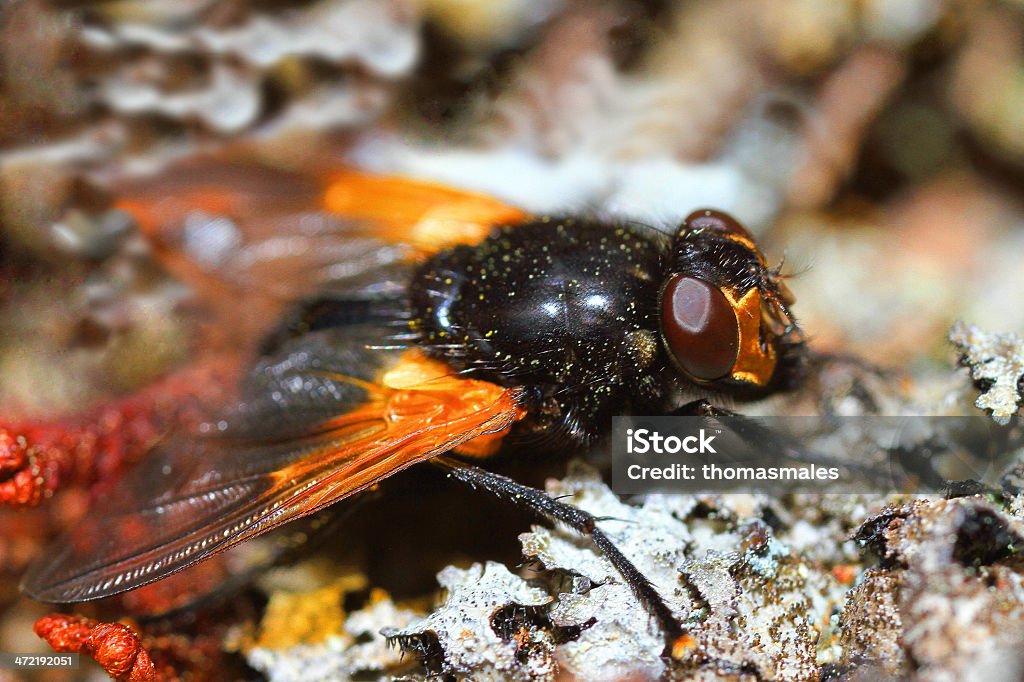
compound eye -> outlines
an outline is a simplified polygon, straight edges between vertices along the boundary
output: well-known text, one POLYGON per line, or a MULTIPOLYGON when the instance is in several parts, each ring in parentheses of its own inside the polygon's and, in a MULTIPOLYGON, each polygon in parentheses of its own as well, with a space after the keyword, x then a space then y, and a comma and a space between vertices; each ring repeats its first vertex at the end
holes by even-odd
POLYGON ((731 216, 723 212, 711 209, 703 209, 692 212, 683 222, 688 229, 707 229, 739 235, 753 242, 753 237, 742 225, 731 216))
POLYGON ((739 326, 733 307, 720 289, 701 279, 676 274, 667 282, 662 299, 662 331, 669 350, 680 367, 696 380, 711 381, 729 374, 737 361, 739 346, 739 326))

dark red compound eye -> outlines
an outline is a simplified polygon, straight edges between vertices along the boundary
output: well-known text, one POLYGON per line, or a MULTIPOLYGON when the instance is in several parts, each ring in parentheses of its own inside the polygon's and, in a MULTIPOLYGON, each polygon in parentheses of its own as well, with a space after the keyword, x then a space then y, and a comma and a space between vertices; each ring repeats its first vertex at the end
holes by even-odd
POLYGON ((738 235, 753 242, 753 237, 742 225, 731 216, 723 212, 711 209, 703 209, 692 212, 683 223, 690 229, 711 229, 738 235))
POLYGON ((701 279, 676 274, 668 282, 664 290, 662 302, 662 332, 671 353, 681 368, 696 380, 711 381, 729 374, 736 362, 739 348, 739 330, 737 318, 730 303, 720 289, 701 279))

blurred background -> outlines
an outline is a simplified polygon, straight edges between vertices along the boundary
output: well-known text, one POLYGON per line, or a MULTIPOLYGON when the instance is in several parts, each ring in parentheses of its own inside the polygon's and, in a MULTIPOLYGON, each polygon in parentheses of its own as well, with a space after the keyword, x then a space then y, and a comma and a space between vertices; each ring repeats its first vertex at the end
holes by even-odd
MULTIPOLYGON (((237 354, 240 332, 217 334, 216 313, 204 308, 116 201, 128 186, 173 198, 175 169, 201 158, 313 177, 343 165, 431 180, 489 194, 537 213, 584 212, 670 228, 697 207, 711 206, 734 213, 759 237, 772 260, 784 260, 799 317, 817 350, 853 355, 895 370, 914 387, 955 376, 949 329, 958 319, 993 332, 1024 332, 1024 2, 1017 0, 332 0, 285 2, 270 0, 15 0, 0 7, 0 421, 13 423, 86 414, 208 357, 237 354)), ((88 495, 71 492, 51 506, 22 512, 0 511, 0 614, 0 650, 39 649, 30 625, 44 611, 16 599, 16 577, 47 538, 80 513, 88 495)), ((230 232, 219 246, 204 236, 203 248, 232 249, 230 232)))
POLYGON ((1024 165, 1024 57, 1021 50, 1024 6, 1012 0, 863 0, 848 2, 494 0, 345 0, 313 2, 12 2, 0 13, 0 212, 4 277, 0 403, 23 412, 71 408, 95 397, 89 380, 122 390, 182 359, 170 312, 182 299, 153 273, 145 273, 131 218, 109 209, 121 183, 156 179, 167 168, 196 157, 231 158, 301 172, 343 163, 481 190, 536 212, 590 211, 669 227, 696 207, 713 206, 735 213, 763 240, 772 258, 786 259, 802 320, 819 348, 848 350, 894 366, 946 357, 946 329, 957 318, 997 331, 1024 330, 1021 199, 1024 165), (34 373, 45 366, 50 379, 40 386, 34 373))

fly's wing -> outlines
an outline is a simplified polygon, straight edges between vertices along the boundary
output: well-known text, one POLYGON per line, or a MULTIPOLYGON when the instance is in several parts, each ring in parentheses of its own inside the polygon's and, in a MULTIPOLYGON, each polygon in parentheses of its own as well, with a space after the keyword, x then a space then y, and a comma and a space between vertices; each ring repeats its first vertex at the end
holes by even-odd
POLYGON ((107 597, 155 581, 287 522, 312 513, 364 489, 412 465, 474 440, 498 439, 521 414, 515 390, 451 375, 444 366, 409 350, 373 383, 312 368, 280 376, 277 399, 255 404, 221 424, 215 435, 173 439, 156 451, 116 492, 28 573, 21 587, 27 595, 44 602, 66 603, 107 597), (324 404, 334 405, 337 414, 324 415, 324 404))
POLYGON ((174 276, 192 286, 204 299, 236 306, 239 296, 288 301, 310 296, 328 282, 356 290, 363 279, 379 279, 378 272, 409 258, 412 248, 389 241, 370 224, 355 217, 338 216, 322 208, 326 180, 256 165, 209 162, 187 164, 171 170, 155 181, 118 188, 120 198, 117 207, 131 214, 163 264, 174 276))
POLYGON ((524 222, 528 214, 489 196, 407 178, 373 175, 353 170, 324 171, 313 177, 255 165, 207 162, 179 166, 154 183, 122 187, 118 207, 132 214, 144 234, 155 244, 164 263, 176 276, 204 290, 229 287, 233 293, 264 294, 291 300, 314 293, 328 282, 333 288, 357 286, 361 278, 372 276, 377 270, 461 243, 478 243, 494 225, 524 222))
MULTIPOLYGON (((209 434, 179 434, 168 439, 25 576, 22 590, 40 601, 71 602, 105 597, 152 582, 289 521, 311 513, 366 488, 403 469, 454 448, 485 454, 520 414, 517 392, 485 382, 449 376, 450 370, 411 351, 387 368, 369 356, 373 346, 389 341, 381 333, 358 339, 346 319, 338 343, 284 352, 277 362, 264 361, 247 376, 238 408, 209 434)), ((491 198, 421 182, 337 170, 308 177, 248 164, 203 162, 180 167, 155 182, 123 189, 118 207, 131 213, 167 268, 215 302, 235 337, 248 338, 252 330, 230 320, 232 315, 272 320, 279 304, 254 309, 254 298, 294 300, 328 288, 335 302, 386 302, 405 291, 410 262, 449 245, 479 241, 495 224, 523 221, 526 214, 491 198)))
POLYGON ((323 207, 333 214, 373 222, 389 240, 410 243, 421 251, 430 253, 460 244, 475 244, 485 237, 495 225, 519 224, 530 217, 528 213, 488 195, 456 189, 439 184, 399 177, 370 175, 351 170, 331 173, 323 195, 323 207))

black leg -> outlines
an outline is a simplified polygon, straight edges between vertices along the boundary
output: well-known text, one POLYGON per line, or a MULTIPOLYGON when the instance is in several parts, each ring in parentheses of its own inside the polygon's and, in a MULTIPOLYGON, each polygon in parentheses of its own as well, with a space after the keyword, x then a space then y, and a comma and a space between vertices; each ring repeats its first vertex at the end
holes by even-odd
POLYGON ((684 416, 701 417, 709 419, 720 418, 730 418, 730 425, 733 431, 748 444, 754 444, 784 456, 795 458, 802 458, 806 456, 797 445, 782 435, 763 425, 755 419, 744 416, 727 409, 715 406, 705 399, 699 399, 683 405, 672 412, 671 416, 684 416))
POLYGON ((848 471, 857 473, 864 477, 863 481, 884 485, 891 474, 891 469, 875 467, 846 459, 840 459, 808 450, 795 437, 767 426, 756 418, 748 417, 724 408, 718 407, 703 399, 699 399, 685 404, 670 413, 674 416, 701 417, 710 420, 718 418, 729 418, 728 427, 747 444, 763 452, 771 453, 781 461, 786 460, 829 466, 840 465, 848 471))
POLYGON ((666 638, 665 656, 672 657, 673 646, 684 641, 684 631, 660 594, 649 581, 597 526, 598 519, 587 512, 552 498, 543 492, 518 483, 508 478, 442 455, 432 460, 456 478, 474 489, 482 489, 511 504, 527 507, 536 514, 546 519, 563 523, 581 534, 589 536, 595 545, 620 573, 636 596, 656 619, 666 638))
POLYGON ((683 405, 672 412, 672 416, 693 416, 712 420, 716 418, 729 418, 730 429, 747 444, 775 454, 782 458, 819 462, 825 461, 803 451, 801 447, 790 438, 764 425, 757 420, 714 405, 702 398, 683 405))

